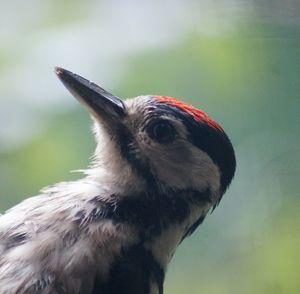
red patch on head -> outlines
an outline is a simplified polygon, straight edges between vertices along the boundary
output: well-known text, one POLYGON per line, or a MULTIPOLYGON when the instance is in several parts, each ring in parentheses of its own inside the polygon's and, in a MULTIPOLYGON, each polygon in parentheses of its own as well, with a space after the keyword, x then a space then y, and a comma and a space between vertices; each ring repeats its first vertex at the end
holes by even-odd
POLYGON ((221 126, 206 114, 203 110, 195 108, 195 107, 189 104, 183 102, 174 98, 166 96, 154 96, 154 98, 158 101, 162 103, 165 103, 170 105, 176 107, 192 116, 196 121, 203 122, 214 128, 223 132, 223 130, 221 126))

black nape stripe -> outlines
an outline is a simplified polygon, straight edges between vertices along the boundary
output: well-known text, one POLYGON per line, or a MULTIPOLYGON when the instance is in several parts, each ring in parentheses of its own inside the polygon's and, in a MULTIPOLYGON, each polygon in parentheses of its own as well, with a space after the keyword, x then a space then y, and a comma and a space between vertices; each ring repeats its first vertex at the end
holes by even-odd
POLYGON ((150 286, 152 283, 157 286, 159 290, 159 294, 163 294, 164 271, 155 260, 151 252, 144 247, 141 242, 127 249, 123 249, 121 255, 113 264, 110 271, 108 280, 104 282, 97 278, 95 280, 93 294, 145 294, 150 294, 150 286))

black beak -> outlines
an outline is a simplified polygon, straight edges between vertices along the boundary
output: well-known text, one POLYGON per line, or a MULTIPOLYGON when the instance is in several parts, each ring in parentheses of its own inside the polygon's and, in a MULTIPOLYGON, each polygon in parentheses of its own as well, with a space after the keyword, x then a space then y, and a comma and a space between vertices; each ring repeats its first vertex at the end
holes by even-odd
POLYGON ((62 68, 56 66, 55 72, 64 85, 77 100, 85 106, 94 117, 105 121, 108 119, 118 120, 124 117, 125 113, 125 106, 122 100, 108 92, 94 83, 80 76, 62 68))

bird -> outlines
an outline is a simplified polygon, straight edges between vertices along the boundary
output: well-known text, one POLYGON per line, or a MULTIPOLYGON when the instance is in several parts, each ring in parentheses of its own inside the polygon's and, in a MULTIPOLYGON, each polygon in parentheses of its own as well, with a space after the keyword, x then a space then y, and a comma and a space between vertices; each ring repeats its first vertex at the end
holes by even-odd
POLYGON ((208 213, 214 210, 231 183, 235 173, 236 161, 233 145, 222 127, 204 111, 180 100, 167 96, 143 95, 123 100, 83 77, 60 67, 55 67, 55 73, 66 88, 88 111, 93 121, 93 130, 96 140, 96 148, 89 167, 83 171, 83 178, 76 181, 62 182, 45 188, 36 196, 28 198, 8 210, 0 216, 0 294, 12 294, 162 294, 167 267, 180 243, 196 230, 208 213))

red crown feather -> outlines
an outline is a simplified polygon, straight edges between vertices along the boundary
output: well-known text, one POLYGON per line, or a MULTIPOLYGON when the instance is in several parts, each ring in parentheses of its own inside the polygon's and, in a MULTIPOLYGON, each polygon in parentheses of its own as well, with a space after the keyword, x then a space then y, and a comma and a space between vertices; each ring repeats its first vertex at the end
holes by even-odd
POLYGON ((174 98, 166 96, 154 96, 154 97, 158 102, 165 103, 178 108, 187 113, 191 115, 196 121, 203 122, 214 128, 223 132, 223 130, 221 126, 206 114, 203 110, 195 108, 195 107, 189 104, 183 102, 174 98))

